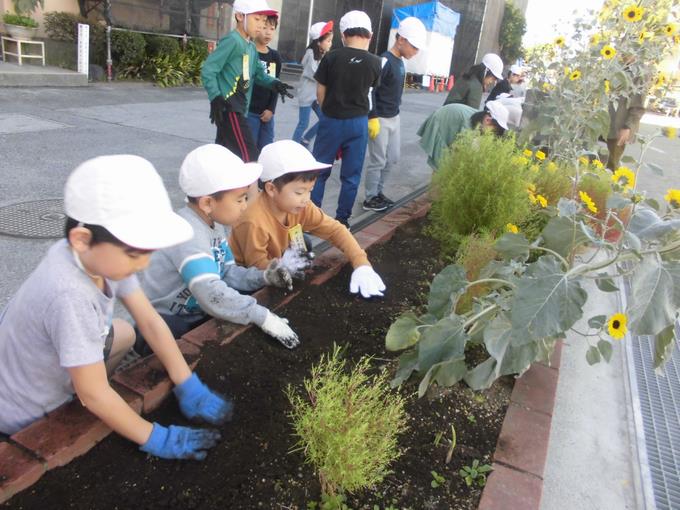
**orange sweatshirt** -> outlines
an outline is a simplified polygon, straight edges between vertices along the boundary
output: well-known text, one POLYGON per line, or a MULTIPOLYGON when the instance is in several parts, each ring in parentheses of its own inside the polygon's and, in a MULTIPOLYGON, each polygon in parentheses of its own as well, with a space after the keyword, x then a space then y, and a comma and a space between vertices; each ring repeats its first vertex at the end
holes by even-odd
POLYGON ((276 219, 271 208, 271 198, 262 191, 232 228, 229 245, 238 264, 248 267, 254 266, 264 270, 272 259, 281 257, 283 253, 289 246, 289 229, 299 224, 304 231, 328 241, 343 252, 354 268, 369 264, 366 254, 346 227, 326 214, 311 201, 300 214, 286 214, 285 225, 276 219))

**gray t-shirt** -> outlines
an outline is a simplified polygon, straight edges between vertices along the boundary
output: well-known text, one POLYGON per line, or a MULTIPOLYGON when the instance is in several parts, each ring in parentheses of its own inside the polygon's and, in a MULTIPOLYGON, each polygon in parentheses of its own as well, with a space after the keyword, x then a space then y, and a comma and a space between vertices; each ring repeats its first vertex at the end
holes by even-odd
POLYGON ((64 238, 53 245, 43 260, 22 285, 0 315, 0 431, 11 435, 72 398, 74 392, 67 368, 92 364, 103 360, 104 343, 112 321, 115 299, 127 296, 140 287, 135 275, 120 281, 106 280, 106 289, 103 293, 86 274, 76 265, 73 253, 64 238))
POLYGON ((260 326, 264 323, 268 310, 257 303, 253 297, 241 294, 236 290, 251 291, 261 288, 265 283, 262 270, 237 266, 227 241, 229 232, 225 226, 215 223, 212 228, 190 208, 186 207, 176 212, 190 223, 194 232, 193 238, 185 243, 154 252, 149 266, 140 276, 142 288, 157 311, 162 314, 199 317, 205 314, 225 320, 241 324, 253 323, 260 326))

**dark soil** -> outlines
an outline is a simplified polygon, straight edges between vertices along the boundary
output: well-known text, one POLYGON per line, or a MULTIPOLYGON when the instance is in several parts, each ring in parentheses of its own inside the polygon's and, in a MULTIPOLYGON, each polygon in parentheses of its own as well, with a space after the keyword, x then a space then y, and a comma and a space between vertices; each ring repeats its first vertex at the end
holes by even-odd
MULTIPOLYGON (((346 355, 355 360, 366 354, 376 356, 375 365, 393 364, 394 354, 384 351, 384 336, 392 320, 405 310, 424 304, 430 279, 443 267, 436 242, 421 233, 423 220, 406 225, 387 243, 370 250, 370 260, 389 288, 384 300, 365 301, 348 294, 351 268, 347 267, 322 287, 308 286, 290 304, 276 312, 287 318, 301 337, 302 346, 294 351, 285 350, 254 327, 226 347, 211 344, 204 349, 197 371, 209 387, 234 397, 236 404, 235 420, 222 428, 223 441, 202 462, 161 460, 140 453, 135 445, 114 434, 84 456, 59 469, 48 472, 37 484, 10 500, 5 508, 145 509, 150 508, 195 509, 305 509, 309 503, 320 499, 319 484, 312 468, 305 463, 301 452, 290 453, 295 441, 287 415, 290 408, 283 389, 289 384, 300 386, 314 363, 336 343, 347 346, 346 355)), ((425 398, 416 399, 417 381, 413 381, 402 390, 410 396, 407 408, 410 417, 409 431, 402 436, 400 444, 405 453, 392 465, 393 472, 377 487, 349 496, 347 503, 351 509, 476 509, 482 489, 467 487, 457 471, 477 458, 483 463, 490 463, 507 405, 512 383, 509 379, 499 381, 488 392, 474 393, 462 385, 429 393, 425 398), (457 444, 451 463, 445 463, 453 423, 457 434, 457 444), (439 487, 432 487, 432 470, 446 479, 439 487)), ((173 397, 148 418, 163 424, 189 424, 180 413, 173 397)))

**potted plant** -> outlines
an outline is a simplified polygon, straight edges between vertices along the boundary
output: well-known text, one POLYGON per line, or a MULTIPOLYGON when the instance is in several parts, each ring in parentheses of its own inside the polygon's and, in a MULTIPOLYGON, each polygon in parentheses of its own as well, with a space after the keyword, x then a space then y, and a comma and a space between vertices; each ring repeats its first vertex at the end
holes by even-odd
POLYGON ((13 14, 6 12, 3 17, 6 32, 8 32, 11 37, 16 39, 29 40, 33 38, 37 31, 38 23, 29 16, 18 14, 13 14))

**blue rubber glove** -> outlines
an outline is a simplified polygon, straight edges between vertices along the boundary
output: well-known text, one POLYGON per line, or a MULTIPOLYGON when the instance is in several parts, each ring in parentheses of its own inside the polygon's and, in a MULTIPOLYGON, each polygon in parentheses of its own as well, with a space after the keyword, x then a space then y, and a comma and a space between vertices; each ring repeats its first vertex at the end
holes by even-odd
POLYGON ((229 400, 213 392, 204 384, 200 380, 194 372, 187 380, 174 388, 174 392, 179 402, 180 409, 185 416, 190 419, 201 419, 211 424, 218 425, 231 420, 233 416, 233 403, 229 400))
POLYGON ((146 443, 140 446, 140 450, 165 459, 190 459, 202 461, 207 457, 207 450, 215 446, 220 438, 219 432, 212 429, 192 429, 187 427, 175 426, 164 427, 154 422, 152 432, 146 443))

